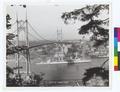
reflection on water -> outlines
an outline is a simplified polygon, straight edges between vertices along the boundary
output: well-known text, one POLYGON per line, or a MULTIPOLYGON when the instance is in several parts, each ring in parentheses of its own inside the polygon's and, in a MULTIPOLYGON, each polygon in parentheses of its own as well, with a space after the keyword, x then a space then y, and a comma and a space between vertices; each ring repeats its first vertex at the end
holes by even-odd
MULTIPOLYGON (((91 67, 96 67, 102 65, 102 63, 107 59, 105 58, 93 58, 88 60, 92 61, 90 62, 84 62, 72 64, 66 64, 68 63, 60 64, 41 64, 37 65, 36 63, 40 62, 39 61, 38 59, 31 60, 31 72, 35 73, 39 73, 41 72, 45 73, 44 80, 70 80, 75 79, 73 80, 82 79, 84 73, 86 69, 90 68, 91 67)), ((21 71, 25 71, 26 69, 26 65, 25 60, 23 63, 21 60, 20 65, 21 66, 23 66, 23 70, 22 68, 21 71)), ((11 62, 9 63, 10 62, 6 63, 11 67, 15 67, 15 62, 11 62)), ((108 66, 110 64, 106 64, 108 68, 108 66)))
POLYGON ((47 65, 43 64, 37 65, 34 63, 31 68, 32 68, 32 72, 36 72, 37 73, 41 72, 45 73, 44 80, 68 80, 77 79, 81 79, 83 76, 84 71, 85 73, 85 69, 87 69, 91 67, 101 66, 100 65, 107 59, 105 58, 100 58, 96 59, 91 59, 91 62, 84 62, 73 64, 66 64, 68 63, 64 64, 50 64, 52 65, 46 64, 47 65))

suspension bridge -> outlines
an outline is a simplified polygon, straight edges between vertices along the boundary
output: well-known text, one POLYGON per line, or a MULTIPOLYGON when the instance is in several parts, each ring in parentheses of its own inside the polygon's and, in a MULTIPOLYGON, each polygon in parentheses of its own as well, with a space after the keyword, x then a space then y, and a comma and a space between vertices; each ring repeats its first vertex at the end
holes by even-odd
MULTIPOLYGON (((17 70, 18 77, 20 78, 22 73, 20 71, 22 67, 20 63, 21 62, 20 58, 20 54, 24 56, 26 60, 25 59, 26 64, 25 69, 26 67, 25 74, 26 75, 25 77, 30 75, 32 70, 32 72, 43 72, 46 74, 45 79, 40 85, 53 85, 51 84, 58 85, 66 85, 71 84, 75 86, 80 86, 81 82, 82 75, 87 68, 91 67, 95 67, 101 65, 102 65, 102 68, 106 62, 103 61, 107 58, 99 59, 92 59, 93 62, 89 63, 80 63, 79 62, 74 60, 75 63, 71 65, 67 64, 61 64, 53 65, 51 66, 50 64, 44 65, 39 64, 37 61, 38 65, 33 64, 35 65, 32 66, 31 61, 31 49, 44 46, 46 45, 53 46, 54 43, 54 45, 62 50, 62 53, 65 53, 63 49, 63 45, 66 44, 73 44, 73 42, 64 40, 63 37, 62 29, 56 29, 56 32, 54 36, 55 38, 56 36, 55 40, 52 40, 48 39, 40 33, 42 30, 37 30, 32 24, 29 20, 27 14, 27 7, 25 6, 22 7, 25 8, 26 11, 25 20, 21 19, 18 18, 18 14, 16 11, 16 20, 11 26, 12 33, 8 33, 9 35, 14 36, 12 41, 10 41, 11 45, 7 47, 7 55, 15 54, 15 59, 17 63, 17 67, 15 67, 13 68, 17 70), (36 44, 31 44, 31 39, 32 39, 38 43, 36 44), (33 71, 31 68, 31 67, 31 66, 34 67, 33 71)), ((58 57, 57 63, 61 63, 62 59, 64 62, 64 57, 59 54, 61 54, 60 52, 56 52, 56 54, 58 57)), ((84 57, 85 51, 85 43, 83 46, 81 55, 83 55, 84 57)), ((68 56, 72 56, 73 54, 70 55, 70 52, 68 56)), ((51 58, 50 56, 51 61, 55 61, 51 58)), ((73 49, 71 51, 72 53, 74 52, 73 49)), ((82 60, 81 61, 79 57, 79 61, 82 62, 82 60)), ((79 41, 79 46, 81 45, 79 41)), ((83 60, 83 62, 85 62, 85 60, 83 60)), ((44 57, 47 58, 48 56, 44 57)), ((50 52, 49 55, 51 55, 50 52)), ((70 59, 72 58, 70 57, 69 57, 70 59)), ((88 62, 92 60, 87 61, 88 62)), ((22 6, 21 4, 20 7, 22 6)), ((41 59, 40 55, 39 56, 41 59)), ((67 57, 66 55, 65 57, 67 57)), ((63 61, 62 63, 64 63, 63 61)))
MULTIPOLYGON (((7 55, 14 54, 16 55, 17 66, 16 68, 18 71, 18 76, 20 73, 20 67, 21 69, 20 62, 20 58, 19 60, 21 53, 23 54, 21 55, 24 55, 27 61, 26 68, 26 72, 28 76, 31 72, 30 67, 31 69, 30 54, 30 49, 37 47, 43 46, 44 45, 55 44, 58 48, 62 48, 62 44, 71 44, 71 42, 65 41, 63 39, 62 33, 62 29, 58 30, 60 29, 57 29, 56 32, 57 37, 55 39, 57 40, 51 40, 47 39, 41 35, 40 36, 40 31, 42 30, 36 30, 33 26, 28 19, 27 14, 27 8, 26 6, 22 7, 26 9, 26 11, 25 20, 21 19, 18 18, 18 14, 16 11, 16 21, 11 25, 11 29, 12 31, 13 32, 9 33, 9 37, 11 35, 12 37, 14 33, 14 37, 12 41, 10 41, 11 45, 6 49, 8 49, 7 51, 7 55), (30 45, 30 38, 35 39, 33 40, 39 42, 39 44, 35 45, 30 45), (43 43, 40 41, 45 41, 45 43, 43 43), (22 53, 24 51, 25 54, 22 53), (21 43, 22 42, 24 43, 21 43)), ((13 4, 12 6, 14 6, 13 4)), ((20 6, 22 6, 21 4, 20 6)))

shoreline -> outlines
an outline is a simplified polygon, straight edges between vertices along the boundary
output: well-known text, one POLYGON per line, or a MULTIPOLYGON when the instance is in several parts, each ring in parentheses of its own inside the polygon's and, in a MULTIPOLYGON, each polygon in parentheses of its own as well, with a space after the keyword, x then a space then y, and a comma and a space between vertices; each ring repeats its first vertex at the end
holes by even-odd
POLYGON ((87 63, 92 61, 90 60, 82 60, 78 61, 70 62, 65 61, 59 62, 48 62, 42 63, 44 62, 36 63, 36 65, 47 64, 69 64, 82 63, 87 63))

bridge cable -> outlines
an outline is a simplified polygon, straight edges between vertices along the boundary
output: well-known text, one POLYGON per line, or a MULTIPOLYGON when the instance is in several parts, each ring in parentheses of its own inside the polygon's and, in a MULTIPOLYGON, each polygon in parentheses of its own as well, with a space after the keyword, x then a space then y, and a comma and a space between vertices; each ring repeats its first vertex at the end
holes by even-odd
POLYGON ((53 42, 55 42, 47 39, 46 39, 39 34, 33 27, 28 21, 28 23, 29 25, 36 34, 37 35, 42 39, 48 41, 53 42))
POLYGON ((12 25, 11 23, 11 27, 13 27, 17 22, 16 20, 12 25))
POLYGON ((29 36, 30 34, 32 38, 33 37, 37 39, 38 41, 42 41, 41 40, 29 32, 28 31, 29 36))

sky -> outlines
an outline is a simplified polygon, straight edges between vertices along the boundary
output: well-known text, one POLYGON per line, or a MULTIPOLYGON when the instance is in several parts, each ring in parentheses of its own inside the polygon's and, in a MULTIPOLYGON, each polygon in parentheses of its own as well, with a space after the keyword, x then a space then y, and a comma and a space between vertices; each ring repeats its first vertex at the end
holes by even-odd
MULTIPOLYGON (((75 9, 79 9, 87 5, 78 4, 68 5, 49 5, 45 4, 43 5, 28 5, 27 7, 27 15, 29 23, 30 23, 37 32, 40 35, 46 39, 53 40, 57 39, 57 30, 62 30, 62 34, 63 40, 69 40, 80 39, 83 37, 78 34, 78 28, 80 28, 84 23, 80 21, 78 23, 78 21, 75 23, 71 23, 67 25, 63 23, 65 22, 61 19, 61 15, 65 12, 73 11, 75 9)), ((10 14, 11 18, 12 18, 11 23, 14 23, 16 20, 16 11, 18 15, 18 19, 21 20, 25 20, 26 10, 26 9, 18 6, 10 7, 12 6, 7 6, 7 13, 10 14)), ((31 37, 28 38, 31 40, 37 40, 35 39, 37 38, 41 38, 37 36, 39 35, 34 34, 34 33, 31 29, 30 27, 28 28, 30 33, 36 37, 36 38, 31 37)), ((21 37, 20 39, 22 40, 24 32, 21 32, 21 37)), ((16 30, 16 27, 14 26, 13 25, 12 30, 16 30)), ((88 37, 86 38, 89 38, 89 34, 88 37)))

